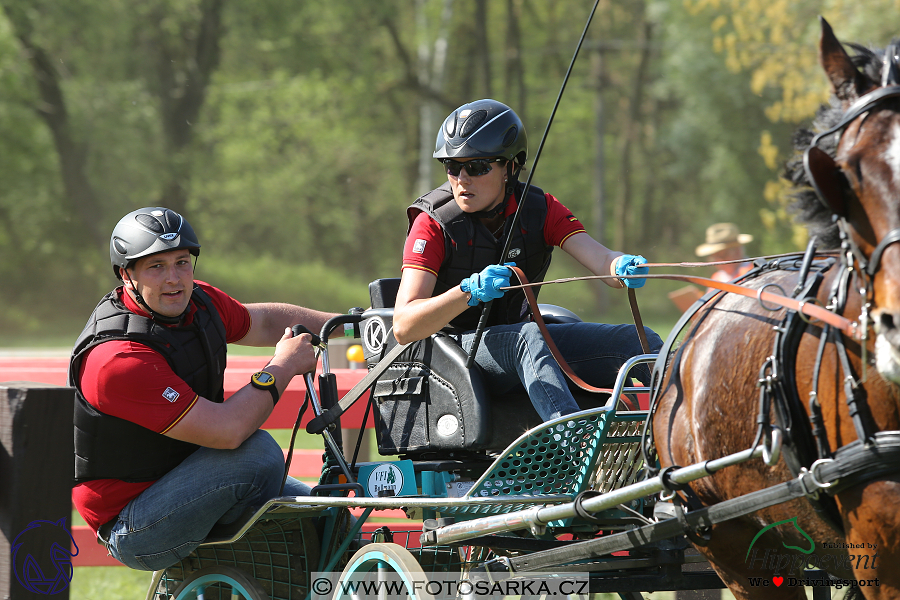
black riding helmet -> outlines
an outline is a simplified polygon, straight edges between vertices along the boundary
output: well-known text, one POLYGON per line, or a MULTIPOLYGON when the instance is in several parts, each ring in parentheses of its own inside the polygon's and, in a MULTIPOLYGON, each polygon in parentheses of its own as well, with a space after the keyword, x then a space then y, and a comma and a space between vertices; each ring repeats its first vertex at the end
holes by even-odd
POLYGON ((517 164, 519 168, 524 166, 527 156, 527 137, 524 125, 512 109, 496 100, 482 99, 460 106, 447 117, 439 130, 433 155, 434 159, 457 158, 479 158, 502 157, 517 164))
POLYGON ((170 209, 162 207, 145 207, 132 212, 123 217, 114 228, 110 242, 110 259, 116 277, 122 279, 118 267, 127 268, 137 259, 161 252, 182 248, 187 248, 193 256, 198 256, 201 247, 191 226, 181 215, 170 209))
POLYGON ((433 157, 439 160, 458 158, 488 158, 501 157, 507 159, 507 180, 504 199, 500 204, 490 211, 478 211, 477 215, 483 217, 492 217, 505 209, 507 199, 515 189, 520 171, 524 167, 527 157, 527 136, 524 126, 516 113, 504 104, 492 99, 482 99, 461 106, 446 118, 438 133, 433 157))

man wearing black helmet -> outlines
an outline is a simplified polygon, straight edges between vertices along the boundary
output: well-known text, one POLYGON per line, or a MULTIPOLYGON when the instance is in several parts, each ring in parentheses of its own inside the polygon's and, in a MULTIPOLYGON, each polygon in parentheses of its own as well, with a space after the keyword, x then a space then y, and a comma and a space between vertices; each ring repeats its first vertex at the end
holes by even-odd
MULTIPOLYGON (((288 304, 242 304, 211 285, 193 278, 200 245, 191 226, 176 212, 159 206, 135 210, 118 221, 110 240, 110 257, 115 275, 124 283, 101 299, 73 348, 68 384, 76 388, 75 423, 75 484, 72 501, 115 559, 134 569, 157 570, 170 566, 190 554, 216 524, 232 523, 246 510, 279 495, 284 471, 283 452, 267 432, 259 430, 292 377, 314 370, 317 361, 307 333, 293 338, 290 327, 297 323, 317 332, 331 315, 288 304), (274 357, 224 403, 223 384, 227 343, 275 347, 274 357)), ((288 477, 282 495, 307 495, 309 487, 288 477)))
MULTIPOLYGON (((552 251, 557 245, 596 275, 615 275, 619 280, 606 280, 611 287, 641 287, 645 280, 634 276, 648 273, 643 257, 611 251, 592 238, 570 211, 552 196, 533 186, 523 201, 524 184, 517 182, 527 156, 527 136, 521 120, 507 105, 488 99, 465 104, 447 116, 438 133, 434 155, 445 166, 449 182, 421 197, 408 208, 409 229, 404 251, 401 281, 394 310, 393 329, 397 341, 404 343, 422 339, 450 324, 463 333, 458 337, 464 349, 470 350, 483 302, 494 300, 488 324, 476 354, 476 362, 488 375, 488 385, 493 393, 503 393, 523 384, 541 418, 547 420, 579 410, 562 372, 551 355, 535 323, 531 322, 522 290, 504 293, 511 273, 506 264, 515 263, 531 282, 542 281, 549 267, 552 251), (500 256, 518 204, 523 204, 507 257, 500 256)), ((618 370, 627 359, 643 352, 634 326, 587 323, 548 324, 553 341, 581 379, 597 387, 613 387, 618 370)), ((649 329, 645 330, 653 353, 663 344, 658 336, 649 329)), ((632 373, 649 382, 649 371, 644 365, 632 373)))

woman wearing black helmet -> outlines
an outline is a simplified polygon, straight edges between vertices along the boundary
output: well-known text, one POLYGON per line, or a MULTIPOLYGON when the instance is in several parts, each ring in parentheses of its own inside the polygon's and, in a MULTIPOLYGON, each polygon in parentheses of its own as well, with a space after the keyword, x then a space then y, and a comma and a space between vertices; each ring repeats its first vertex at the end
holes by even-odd
MULTIPOLYGON (((647 273, 644 258, 612 251, 593 239, 570 211, 552 196, 533 186, 523 202, 524 185, 517 180, 527 158, 527 139, 524 125, 512 109, 489 98, 465 104, 447 116, 439 131, 433 156, 445 165, 448 182, 418 199, 408 208, 409 230, 404 252, 401 281, 394 310, 393 329, 397 341, 404 343, 426 338, 449 324, 464 332, 459 338, 464 349, 470 350, 483 302, 494 300, 487 328, 476 353, 476 362, 489 374, 488 383, 493 393, 504 393, 519 385, 524 385, 539 415, 546 420, 579 410, 563 374, 548 349, 536 325, 530 319, 522 290, 506 293, 501 288, 509 285, 510 270, 503 264, 516 263, 531 282, 544 280, 554 247, 559 246, 595 275, 614 275, 620 280, 604 280, 612 287, 641 287, 645 280, 633 276, 647 273), (519 202, 523 203, 507 256, 500 256, 519 202)), ((586 323, 548 324, 551 335, 560 351, 582 380, 599 387, 612 387, 619 368, 628 358, 643 353, 634 326, 586 323)), ((663 344, 658 335, 646 329, 652 353, 663 344)), ((635 374, 649 382, 649 370, 639 367, 635 374)))
MULTIPOLYGON (((317 332, 332 315, 288 304, 242 304, 206 282, 194 280, 193 258, 199 255, 200 242, 184 217, 165 207, 147 207, 129 213, 118 222, 110 239, 110 257, 114 273, 124 283, 102 298, 75 344, 69 366, 69 385, 75 388, 75 507, 117 560, 134 569, 156 570, 168 567, 189 554, 203 540, 216 523, 231 524, 246 510, 280 494, 284 470, 283 452, 268 433, 260 429, 292 377, 315 369, 316 359, 309 334, 293 336, 289 327, 299 323, 317 332), (273 358, 224 403, 224 373, 227 343, 275 347, 273 358)), ((284 495, 306 495, 310 488, 288 477, 283 488, 284 495)))

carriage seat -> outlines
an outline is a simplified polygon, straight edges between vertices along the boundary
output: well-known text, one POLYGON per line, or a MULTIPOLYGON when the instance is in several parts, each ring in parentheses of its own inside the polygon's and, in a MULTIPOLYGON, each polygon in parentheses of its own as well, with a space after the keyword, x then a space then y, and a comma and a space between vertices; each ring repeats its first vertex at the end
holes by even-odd
MULTIPOLYGON (((443 330, 409 346, 374 384, 375 429, 379 452, 384 455, 401 454, 415 456, 449 456, 461 452, 499 451, 541 421, 525 391, 490 397, 481 370, 476 364, 466 369, 466 354, 455 341, 450 330, 443 330)), ((366 363, 371 368, 397 343, 392 334, 393 308, 400 282, 399 278, 378 279, 369 285, 371 308, 364 313, 360 326, 366 363)), ((576 322, 581 320, 571 311, 550 305, 539 305, 546 322, 576 322)))

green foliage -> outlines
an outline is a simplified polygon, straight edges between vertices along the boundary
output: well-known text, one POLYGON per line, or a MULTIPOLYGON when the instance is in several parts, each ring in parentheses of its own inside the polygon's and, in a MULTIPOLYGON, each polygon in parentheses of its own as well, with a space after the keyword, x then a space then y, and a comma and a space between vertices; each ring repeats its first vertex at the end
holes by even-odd
MULTIPOLYGON (((337 311, 367 303, 366 283, 380 277, 397 276, 407 223, 403 209, 416 197, 419 156, 429 155, 439 119, 461 103, 490 95, 513 106, 527 124, 532 162, 590 6, 580 0, 488 2, 482 16, 473 0, 346 2, 267 0, 223 3, 218 29, 215 0, 151 0, 137 4, 118 0, 0 0, 0 257, 0 332, 32 338, 46 331, 77 330, 98 298, 114 284, 106 258, 106 236, 120 216, 139 206, 164 204, 185 210, 205 246, 199 274, 246 301, 279 299, 337 311), (196 118, 178 120, 172 105, 199 90, 196 118), (59 83, 59 104, 50 106, 39 82, 59 83), (446 69, 438 70, 434 40, 447 39, 446 69), (36 73, 36 49, 48 58, 50 72, 36 73), (49 115, 64 115, 65 123, 51 130, 49 115), (422 124, 426 103, 435 122, 422 124)), ((821 9, 842 39, 881 44, 896 33, 889 18, 900 0, 857 2, 691 0, 603 1, 567 87, 535 173, 534 183, 557 196, 594 232, 603 216, 602 241, 656 261, 689 260, 711 221, 733 221, 757 238, 748 250, 755 254, 790 250, 802 243, 790 226, 777 182, 779 165, 789 156, 792 129, 828 91, 815 63, 816 13, 821 9), (605 149, 602 173, 597 174, 597 148, 605 149)), ((569 283, 543 292, 591 318, 614 320, 624 315, 623 295, 569 283)), ((667 285, 651 281, 642 292, 643 304, 664 323, 672 317, 667 285)), ((550 276, 582 275, 583 269, 558 259, 550 276)))
POLYGON ((256 253, 245 255, 222 252, 219 256, 202 257, 198 262, 195 277, 216 286, 244 303, 265 302, 286 302, 324 311, 345 312, 350 308, 358 306, 365 307, 369 306, 367 286, 369 282, 360 278, 348 278, 346 273, 317 261, 309 261, 293 263, 265 254, 256 253))

